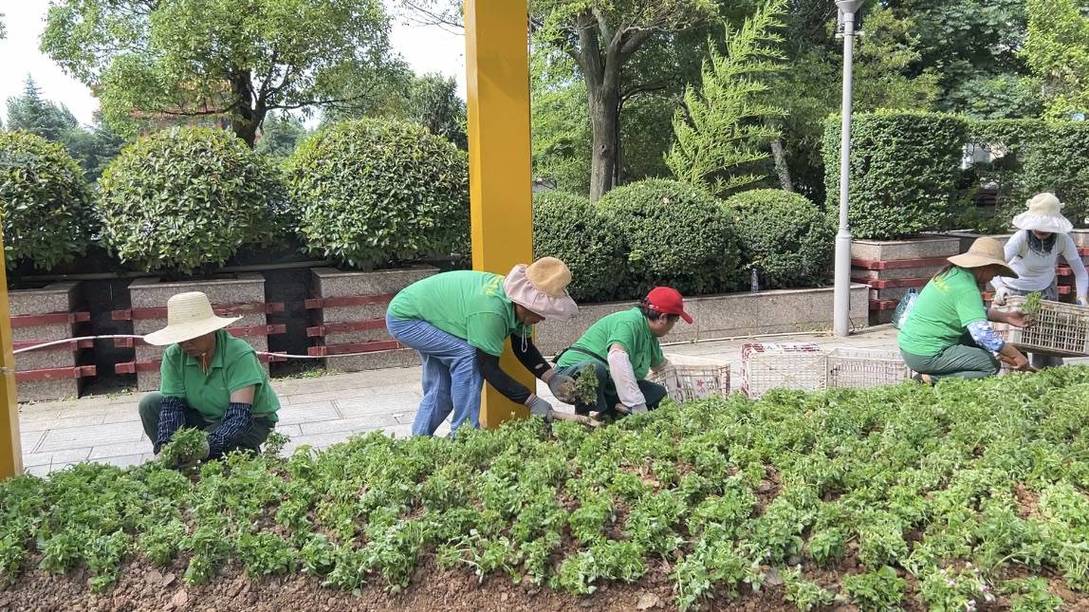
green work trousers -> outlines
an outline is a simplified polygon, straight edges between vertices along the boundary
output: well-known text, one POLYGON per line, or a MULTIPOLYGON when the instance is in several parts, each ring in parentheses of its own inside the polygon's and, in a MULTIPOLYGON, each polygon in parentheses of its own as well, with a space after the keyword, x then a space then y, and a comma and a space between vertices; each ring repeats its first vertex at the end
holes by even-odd
POLYGON ((902 358, 910 369, 921 374, 927 374, 934 382, 949 377, 972 379, 983 378, 995 375, 999 372, 1000 366, 999 362, 992 353, 976 345, 969 337, 962 338, 961 343, 948 347, 935 356, 921 356, 901 351, 902 358))
MULTIPOLYGON (((252 417, 251 426, 241 436, 236 445, 226 450, 226 452, 237 449, 247 450, 257 452, 275 426, 275 422, 262 417, 252 417)), ((157 437, 160 417, 160 410, 163 397, 159 392, 153 392, 144 396, 139 403, 139 412, 145 433, 153 444, 157 437)), ((220 426, 220 421, 210 421, 194 408, 188 406, 184 409, 185 427, 201 429, 210 433, 220 426)))

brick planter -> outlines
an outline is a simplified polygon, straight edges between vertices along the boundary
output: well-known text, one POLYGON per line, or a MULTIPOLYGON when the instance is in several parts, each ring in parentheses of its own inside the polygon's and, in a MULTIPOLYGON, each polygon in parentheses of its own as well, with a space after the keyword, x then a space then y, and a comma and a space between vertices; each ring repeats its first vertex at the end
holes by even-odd
POLYGON ((921 289, 932 275, 947 264, 946 258, 961 253, 961 236, 937 236, 931 235, 917 238, 893 241, 856 240, 852 242, 852 281, 869 286, 869 323, 873 325, 889 323, 896 306, 901 298, 911 289, 921 289))
MULTIPOLYGON (((218 315, 244 317, 227 329, 235 336, 244 339, 258 351, 268 351, 268 335, 284 333, 284 326, 268 326, 266 313, 282 311, 284 304, 269 304, 265 302, 265 278, 258 274, 241 274, 228 278, 174 282, 163 282, 158 279, 139 279, 129 285, 131 310, 114 311, 114 320, 132 320, 134 334, 145 335, 164 327, 167 321, 166 306, 168 299, 175 294, 191 291, 201 291, 207 295, 218 315)), ((135 346, 135 361, 116 364, 116 371, 121 374, 136 373, 138 390, 151 391, 159 388, 162 347, 151 346, 140 341, 134 342, 119 339, 118 346, 135 346)), ((261 357, 267 365, 268 357, 261 357)))
MULTIPOLYGON (((77 336, 77 325, 90 319, 88 312, 76 312, 78 301, 78 283, 74 282, 53 283, 40 289, 12 290, 9 294, 10 314, 12 318, 13 344, 15 350, 28 346, 77 336)), ((83 377, 95 375, 95 366, 79 366, 78 350, 93 347, 90 340, 78 345, 74 342, 16 355, 17 400, 22 401, 34 401, 78 397, 83 377)))
POLYGON ((416 281, 439 272, 434 267, 417 268, 366 272, 346 272, 331 268, 317 268, 312 270, 311 299, 306 301, 306 308, 312 312, 312 324, 307 330, 307 335, 315 340, 308 353, 315 356, 326 356, 349 353, 369 353, 360 356, 325 359, 325 365, 330 370, 346 372, 414 365, 419 361, 414 351, 404 349, 389 337, 384 320, 388 303, 397 292, 416 281))

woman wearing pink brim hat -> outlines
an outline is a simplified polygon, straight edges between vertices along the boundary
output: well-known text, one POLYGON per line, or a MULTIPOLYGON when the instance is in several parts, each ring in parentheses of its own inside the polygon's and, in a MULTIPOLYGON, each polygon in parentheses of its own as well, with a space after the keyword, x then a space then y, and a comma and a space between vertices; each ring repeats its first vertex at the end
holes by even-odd
POLYGON ((387 328, 392 337, 421 354, 423 397, 412 427, 412 435, 432 435, 452 412, 451 432, 465 425, 478 429, 482 386, 485 380, 508 399, 528 407, 533 415, 549 417, 553 406, 500 369, 499 359, 509 338, 515 357, 535 376, 547 383, 557 398, 567 397, 575 384, 571 378, 557 374, 533 344, 531 327, 544 320, 569 320, 578 313, 577 306, 566 291, 572 277, 569 268, 557 258, 544 257, 529 265, 517 264, 506 276, 480 271, 454 271, 437 274, 416 282, 398 293, 390 303, 386 318, 387 328))

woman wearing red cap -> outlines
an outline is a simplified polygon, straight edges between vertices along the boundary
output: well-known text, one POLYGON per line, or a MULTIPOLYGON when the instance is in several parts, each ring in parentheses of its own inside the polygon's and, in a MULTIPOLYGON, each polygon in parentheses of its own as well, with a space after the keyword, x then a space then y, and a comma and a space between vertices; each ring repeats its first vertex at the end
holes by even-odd
POLYGON ((577 342, 560 354, 557 363, 557 372, 573 377, 589 364, 595 367, 599 384, 597 401, 595 405, 575 404, 576 412, 583 415, 590 412, 609 413, 620 402, 633 413, 641 413, 654 408, 666 397, 666 388, 644 379, 650 370, 660 370, 666 363, 658 340, 670 332, 679 317, 692 324, 692 318, 684 309, 683 297, 677 290, 667 287, 656 287, 634 308, 605 316, 590 327, 577 342))

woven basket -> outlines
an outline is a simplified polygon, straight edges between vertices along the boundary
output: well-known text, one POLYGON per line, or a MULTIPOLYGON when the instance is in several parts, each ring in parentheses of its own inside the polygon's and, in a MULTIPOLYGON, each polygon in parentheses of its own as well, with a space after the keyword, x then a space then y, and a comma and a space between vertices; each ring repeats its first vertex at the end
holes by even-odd
POLYGON ((680 402, 716 396, 727 396, 730 391, 730 368, 729 364, 721 365, 700 365, 676 364, 672 363, 661 371, 652 373, 648 380, 663 385, 666 389, 669 397, 675 401, 680 402))
POLYGON ((810 343, 749 343, 742 346, 742 392, 752 399, 757 399, 769 390, 778 388, 804 390, 817 390, 825 388, 827 380, 827 353, 817 345, 810 343))
POLYGON ((911 377, 911 371, 904 363, 902 357, 895 351, 843 348, 836 348, 829 353, 827 361, 828 373, 827 383, 829 388, 868 388, 886 385, 897 384, 911 377))
MULTIPOLYGON (((999 331, 1006 341, 1025 351, 1069 357, 1089 355, 1089 309, 1073 305, 1042 299, 1040 311, 1034 316, 1034 323, 1025 329, 1008 326, 999 331)), ((1020 296, 1012 296, 1007 299, 1005 310, 1019 310, 1027 298, 1020 296)))

